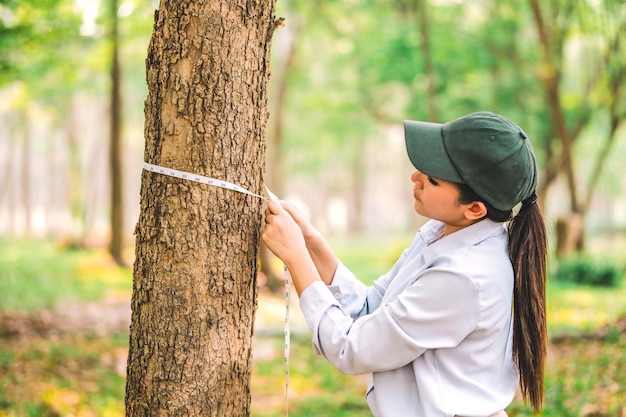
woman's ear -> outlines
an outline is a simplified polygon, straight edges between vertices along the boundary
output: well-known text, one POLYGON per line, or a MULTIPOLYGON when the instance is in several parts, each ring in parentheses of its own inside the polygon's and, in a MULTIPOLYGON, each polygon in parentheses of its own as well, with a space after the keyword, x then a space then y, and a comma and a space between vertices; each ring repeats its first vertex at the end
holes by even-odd
POLYGON ((464 212, 465 216, 469 220, 477 220, 481 219, 487 215, 487 207, 483 202, 479 201, 475 201, 469 204, 468 204, 464 212))

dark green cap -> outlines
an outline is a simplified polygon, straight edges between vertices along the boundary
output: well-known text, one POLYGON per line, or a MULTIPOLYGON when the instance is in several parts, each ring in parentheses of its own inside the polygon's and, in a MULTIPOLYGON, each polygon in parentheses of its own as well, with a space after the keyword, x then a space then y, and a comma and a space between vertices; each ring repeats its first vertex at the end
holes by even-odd
POLYGON ((513 122, 503 116, 490 112, 476 112, 444 124, 414 121, 404 121, 406 147, 412 164, 420 171, 427 175, 447 181, 466 184, 487 202, 497 209, 505 211, 511 209, 518 203, 532 196, 537 185, 537 168, 533 147, 525 132, 513 122))

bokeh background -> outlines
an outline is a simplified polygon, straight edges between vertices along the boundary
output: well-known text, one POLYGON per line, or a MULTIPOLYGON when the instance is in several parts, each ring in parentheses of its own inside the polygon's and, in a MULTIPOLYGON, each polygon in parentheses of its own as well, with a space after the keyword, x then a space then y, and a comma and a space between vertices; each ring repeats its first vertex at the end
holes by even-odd
MULTIPOLYGON (((507 116, 523 127, 534 143, 541 171, 538 192, 550 234, 549 328, 551 340, 545 416, 624 416, 626 404, 626 289, 624 278, 626 235, 626 4, 621 0, 473 1, 451 0, 277 0, 277 15, 286 19, 273 36, 267 150, 266 182, 277 195, 298 203, 333 244, 343 261, 368 283, 386 271, 423 221, 412 211, 411 167, 404 149, 402 123, 404 119, 444 122, 474 111, 491 110, 507 116)), ((140 176, 143 160, 143 103, 146 97, 145 62, 157 0, 0 0, 0 416, 122 415, 134 244, 133 229, 139 213, 140 176)), ((307 333, 295 308, 290 413, 301 416, 369 415, 363 397, 366 379, 340 375, 311 353, 307 333)), ((284 415, 281 277, 276 260, 264 257, 255 342, 252 416, 284 415)), ((517 399, 508 415, 532 415, 517 399)))

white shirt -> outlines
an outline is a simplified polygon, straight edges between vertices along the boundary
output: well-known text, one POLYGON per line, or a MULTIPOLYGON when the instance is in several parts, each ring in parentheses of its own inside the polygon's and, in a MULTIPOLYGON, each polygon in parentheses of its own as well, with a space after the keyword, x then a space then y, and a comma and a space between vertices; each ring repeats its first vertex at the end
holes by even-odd
POLYGON ((419 230, 409 248, 405 250, 391 270, 367 288, 340 262, 330 287, 316 281, 301 294, 300 305, 308 325, 312 332, 314 349, 323 355, 340 371, 350 374, 373 373, 366 399, 375 417, 486 417, 510 405, 516 391, 518 381, 512 359, 512 305, 513 273, 507 250, 508 236, 505 225, 485 219, 437 241, 443 233, 443 223, 431 220, 419 230))

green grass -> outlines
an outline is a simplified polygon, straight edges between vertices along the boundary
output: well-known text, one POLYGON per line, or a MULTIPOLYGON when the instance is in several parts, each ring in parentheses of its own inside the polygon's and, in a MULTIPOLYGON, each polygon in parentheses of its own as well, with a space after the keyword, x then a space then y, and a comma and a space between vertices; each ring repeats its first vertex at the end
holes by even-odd
POLYGON ((65 249, 50 241, 38 241, 18 240, 14 241, 0 240, 0 311, 30 311, 56 307, 60 302, 80 300, 97 300, 112 291, 129 291, 133 288, 131 270, 116 267, 103 251, 65 249))
MULTIPOLYGON (((546 374, 546 404, 541 416, 554 417, 584 416, 593 411, 603 416, 619 416, 619 410, 626 400, 626 355, 626 334, 616 338, 600 341, 589 341, 569 342, 551 346, 546 374)), ((321 357, 312 355, 309 338, 298 337, 292 340, 292 355, 290 399, 290 416, 349 416, 360 417, 371 416, 364 397, 368 378, 364 376, 346 376, 337 371, 321 357)), ((284 365, 282 357, 281 340, 275 338, 276 356, 258 361, 252 379, 252 390, 261 400, 253 402, 252 417, 284 417, 284 365)), ((509 416, 530 417, 535 415, 518 397, 507 409, 509 416)), ((257 338, 255 348, 269 341, 257 338)))
MULTIPOLYGON (((0 338, 0 417, 45 416, 94 416, 115 417, 124 415, 124 374, 120 367, 126 361, 128 340, 126 334, 102 336, 56 334, 49 338, 34 336, 16 340, 0 338)), ((93 300, 113 292, 131 293, 131 271, 114 266, 104 251, 71 251, 60 248, 50 242, 0 242, 0 311, 33 310, 52 307, 67 300, 93 300)), ((618 416, 626 400, 626 336, 615 329, 603 340, 568 339, 564 342, 551 345, 546 373, 546 403, 542 416, 561 417, 591 415, 618 416)), ((371 415, 364 399, 368 376, 344 376, 334 369, 323 358, 312 354, 309 334, 293 336, 290 373, 289 414, 295 417, 362 417, 371 415)), ((573 334, 592 331, 626 316, 626 285, 611 289, 585 287, 550 281, 548 288, 548 308, 549 330, 551 334, 573 334)), ((254 341, 254 365, 252 382, 252 417, 276 417, 285 415, 284 366, 281 336, 267 337, 258 335, 254 341)), ((337 240, 331 243, 340 257, 363 281, 370 282, 389 268, 409 241, 405 238, 384 240, 366 237, 357 241, 337 240)), ((507 409, 509 416, 533 416, 529 408, 517 400, 507 409)), ((259 300, 261 310, 268 300, 259 300)))
MULTIPOLYGON (((289 398, 289 406, 290 416, 372 416, 363 397, 369 379, 365 376, 350 376, 338 373, 323 357, 312 354, 309 336, 298 335, 291 338, 289 398)), ((251 415, 257 417, 280 417, 285 415, 285 368, 283 356, 283 337, 255 337, 254 351, 267 351, 270 346, 274 354, 269 357, 255 360, 255 367, 252 377, 253 402, 251 415)))
POLYGON ((105 337, 89 337, 73 335, 62 335, 54 339, 33 338, 11 341, 0 339, 0 417, 35 416, 123 416, 123 404, 125 379, 116 366, 119 360, 126 360, 128 339, 127 335, 112 335, 105 337))
POLYGON ((554 280, 550 280, 547 287, 547 309, 549 329, 553 333, 572 333, 589 331, 616 321, 621 317, 626 317, 626 286, 623 281, 618 288, 605 288, 576 285, 554 280))
POLYGON ((399 257, 404 249, 411 243, 412 236, 375 237, 371 236, 369 237, 353 238, 335 238, 329 241, 338 258, 364 283, 369 284, 381 275, 387 272, 399 257))

